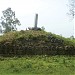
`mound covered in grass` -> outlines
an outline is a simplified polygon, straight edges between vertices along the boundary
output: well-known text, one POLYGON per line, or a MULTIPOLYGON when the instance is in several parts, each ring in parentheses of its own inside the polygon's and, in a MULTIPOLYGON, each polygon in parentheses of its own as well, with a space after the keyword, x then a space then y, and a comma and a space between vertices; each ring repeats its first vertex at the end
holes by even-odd
POLYGON ((7 56, 8 55, 74 55, 75 53, 75 42, 72 41, 72 40, 64 38, 64 37, 57 35, 47 32, 43 31, 37 31, 31 30, 25 31, 21 30, 23 31, 11 32, 7 33, 0 37, 0 54, 3 55, 7 56))

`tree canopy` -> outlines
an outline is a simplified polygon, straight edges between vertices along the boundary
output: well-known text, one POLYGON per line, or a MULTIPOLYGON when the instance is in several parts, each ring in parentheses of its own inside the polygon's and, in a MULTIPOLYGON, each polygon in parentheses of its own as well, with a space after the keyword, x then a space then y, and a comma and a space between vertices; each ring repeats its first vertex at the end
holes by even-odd
POLYGON ((73 19, 75 15, 75 0, 68 0, 69 2, 69 13, 68 13, 73 19))
POLYGON ((15 17, 15 11, 12 11, 11 8, 7 8, 6 10, 2 11, 3 15, 0 20, 1 20, 1 28, 2 26, 1 30, 0 31, 2 30, 2 32, 6 33, 10 31, 16 31, 17 30, 16 25, 21 25, 20 20, 19 22, 18 18, 15 17), (4 32, 2 29, 2 28, 4 28, 4 32))

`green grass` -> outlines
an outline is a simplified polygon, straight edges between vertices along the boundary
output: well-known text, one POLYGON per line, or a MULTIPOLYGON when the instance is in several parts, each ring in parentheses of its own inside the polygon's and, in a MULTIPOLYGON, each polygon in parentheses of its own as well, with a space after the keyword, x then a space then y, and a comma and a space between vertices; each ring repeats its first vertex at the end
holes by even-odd
POLYGON ((25 39, 28 39, 32 37, 32 38, 35 37, 38 38, 38 36, 41 36, 41 40, 42 40, 42 35, 45 36, 45 37, 43 37, 45 41, 47 39, 47 36, 53 36, 53 37, 61 40, 64 40, 64 44, 67 44, 67 45, 74 45, 75 46, 74 44, 75 44, 75 39, 72 40, 70 38, 66 38, 59 35, 54 34, 50 32, 46 32, 46 31, 33 31, 33 30, 23 31, 22 29, 21 31, 16 31, 15 33, 14 31, 6 33, 4 35, 0 36, 0 42, 4 42, 4 41, 12 41, 12 40, 15 40, 20 38, 25 38, 25 39), (46 38, 45 38, 46 37, 46 38))
POLYGON ((0 75, 75 75, 75 57, 73 56, 25 56, 20 58, 16 57, 13 57, 9 58, 11 57, 3 58, 5 57, 0 57, 0 75))

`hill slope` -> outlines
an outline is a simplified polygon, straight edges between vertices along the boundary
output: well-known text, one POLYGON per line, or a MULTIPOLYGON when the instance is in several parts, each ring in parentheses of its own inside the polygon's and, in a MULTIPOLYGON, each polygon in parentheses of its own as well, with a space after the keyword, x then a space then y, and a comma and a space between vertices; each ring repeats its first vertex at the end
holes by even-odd
POLYGON ((0 37, 0 54, 4 56, 5 54, 5 56, 10 55, 8 56, 13 55, 13 56, 16 55, 74 55, 75 53, 75 42, 71 41, 73 40, 67 39, 65 38, 51 33, 43 31, 35 31, 31 30, 25 31, 21 30, 23 31, 11 32, 7 33, 0 37))

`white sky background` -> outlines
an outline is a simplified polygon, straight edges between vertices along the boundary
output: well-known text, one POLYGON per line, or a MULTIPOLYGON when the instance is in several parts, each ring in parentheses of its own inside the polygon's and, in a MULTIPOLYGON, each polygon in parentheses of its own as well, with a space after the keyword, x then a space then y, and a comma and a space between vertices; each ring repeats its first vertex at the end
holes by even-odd
POLYGON ((66 13, 68 12, 68 8, 66 4, 67 4, 68 0, 0 0, 0 16, 2 16, 2 11, 8 8, 9 7, 11 7, 12 10, 15 11, 16 17, 20 20, 21 24, 22 25, 18 27, 18 30, 24 30, 29 27, 33 27, 34 25, 35 13, 38 13, 38 27, 40 27, 44 26, 46 31, 51 32, 56 34, 61 35, 65 37, 69 37, 73 35, 74 35, 74 22, 70 20, 67 14, 66 13))

